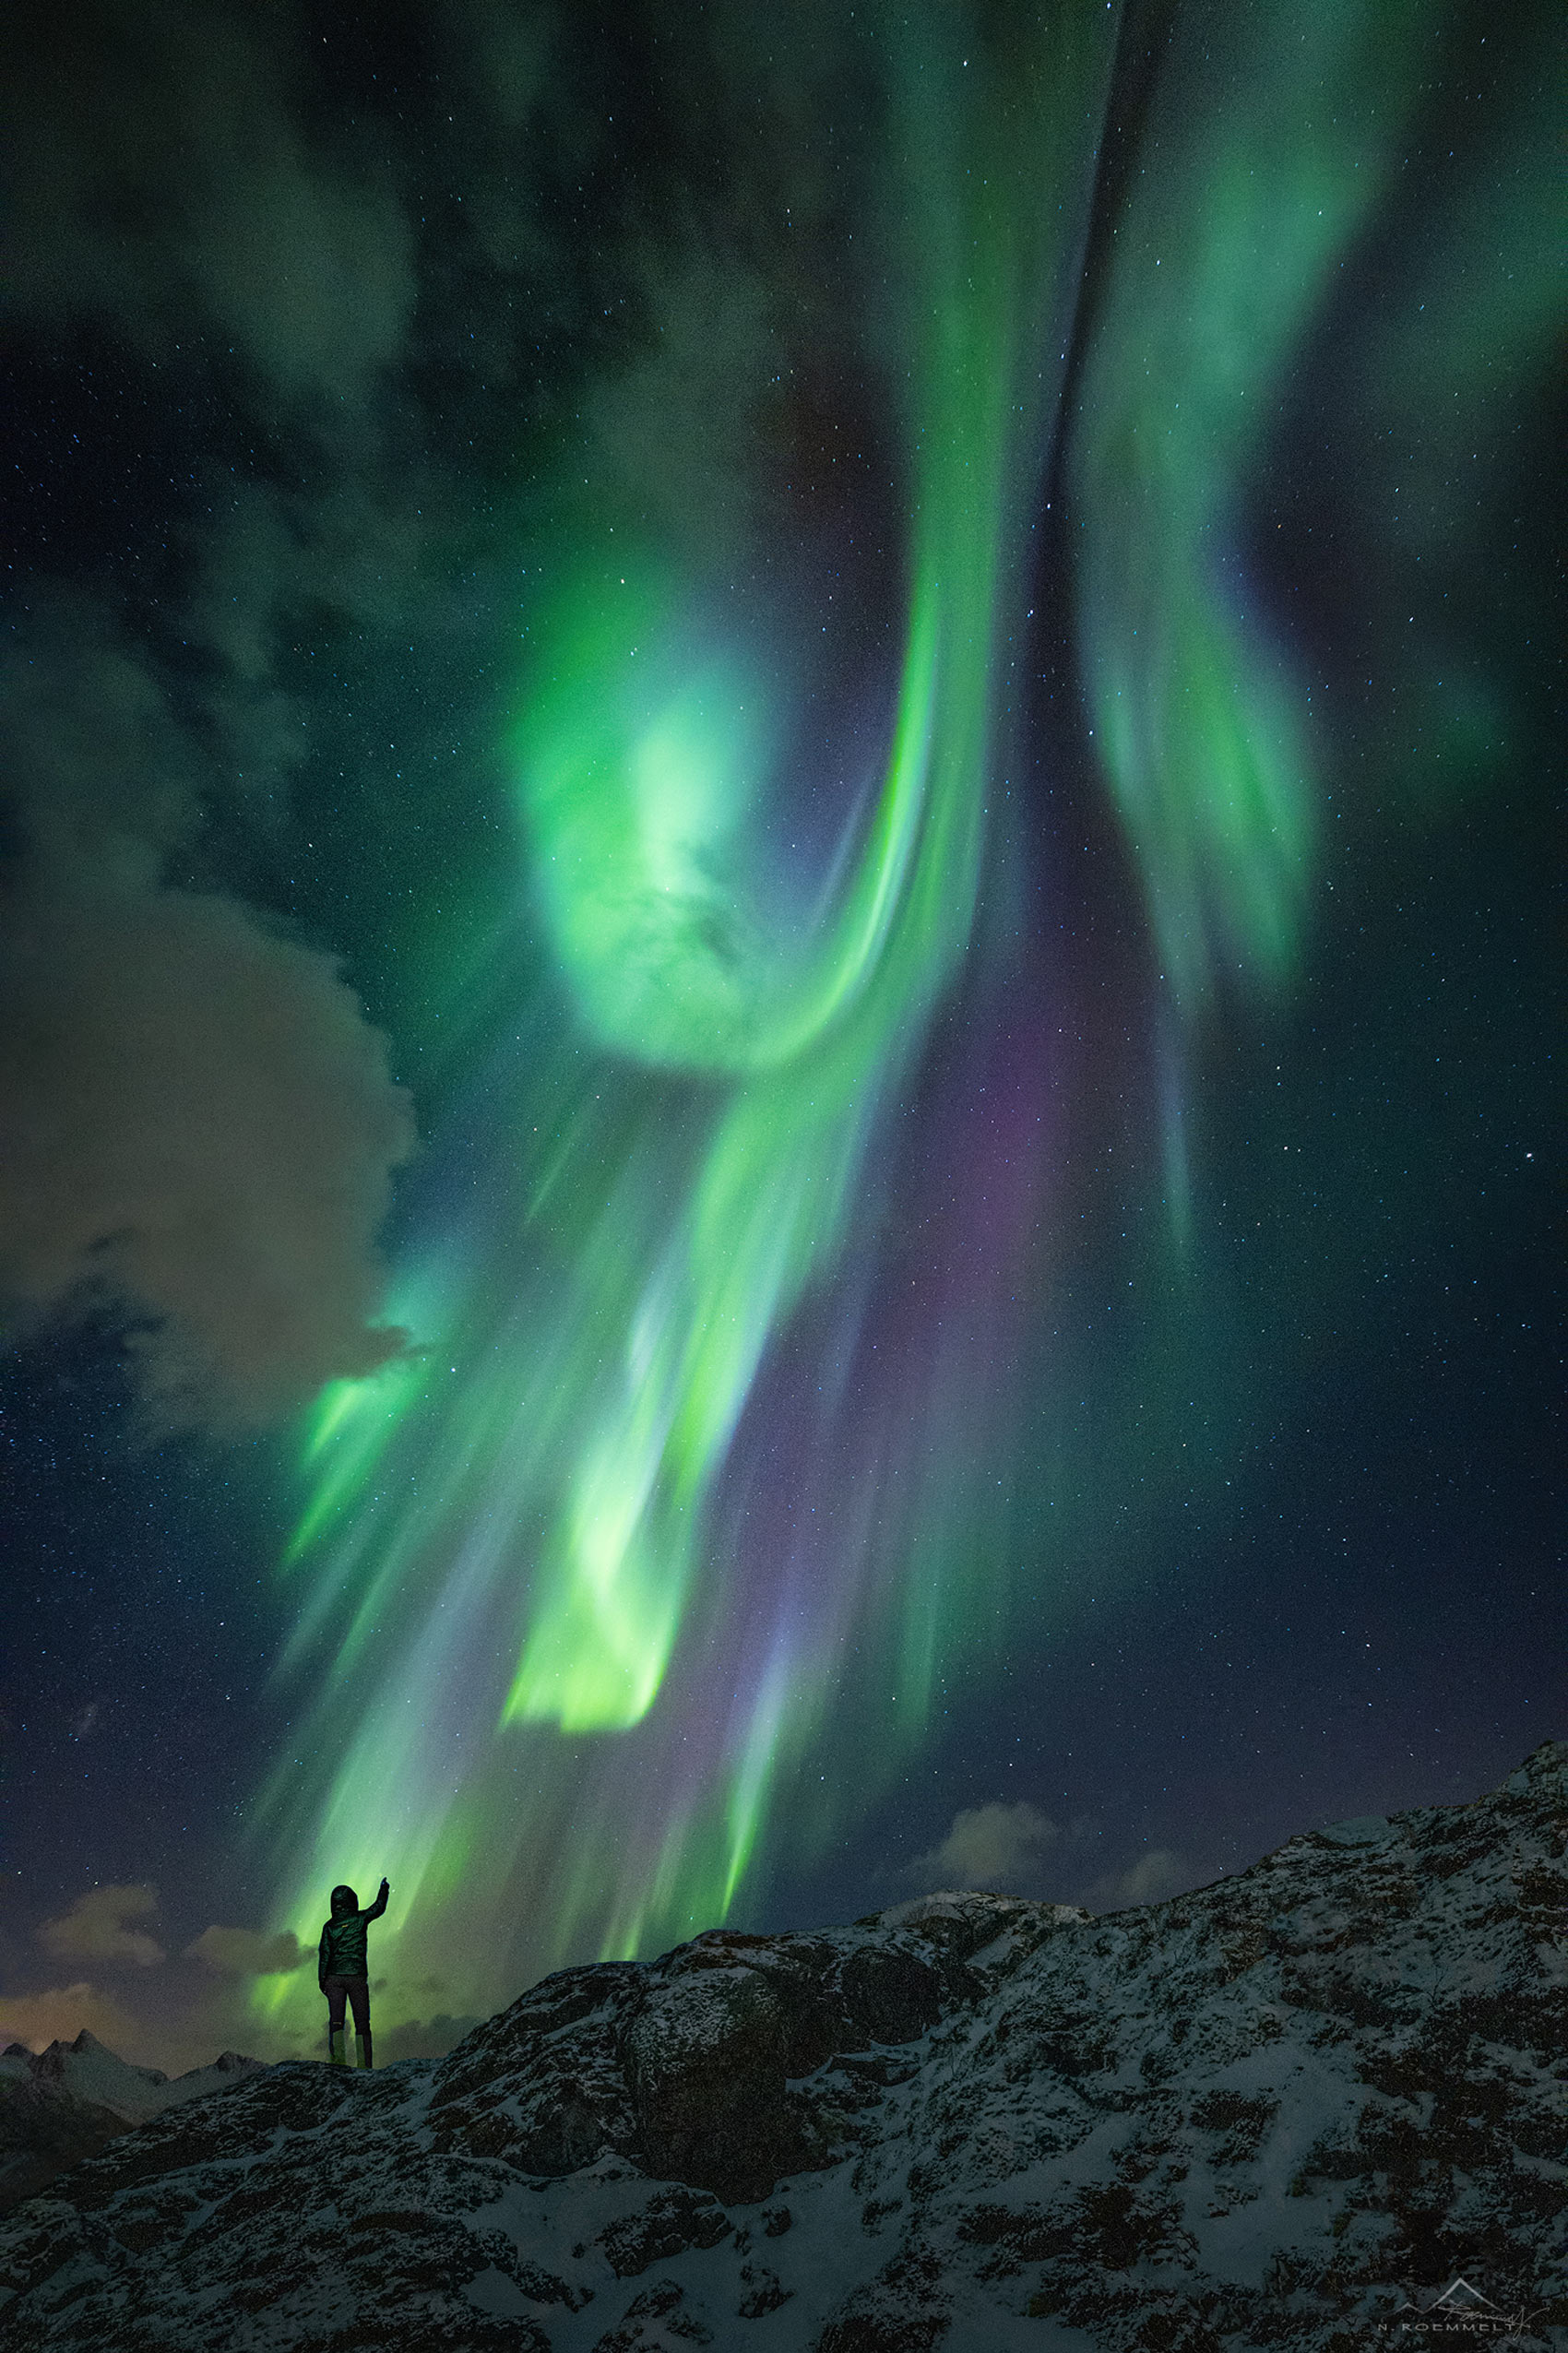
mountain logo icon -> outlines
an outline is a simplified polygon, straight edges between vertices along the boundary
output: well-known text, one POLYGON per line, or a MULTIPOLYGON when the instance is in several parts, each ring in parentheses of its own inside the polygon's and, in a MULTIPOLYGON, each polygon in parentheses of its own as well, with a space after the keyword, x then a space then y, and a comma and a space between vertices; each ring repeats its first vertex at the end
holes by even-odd
POLYGON ((1459 2276, 1431 2302, 1421 2307, 1408 2301, 1390 2316, 1389 2326, 1402 2336, 1418 2333, 1424 2341, 1441 2341, 1512 2338, 1527 2330, 1528 2312, 1505 2311, 1467 2279, 1459 2276))
POLYGON ((1481 2312, 1504 2317, 1498 2307, 1482 2292, 1461 2276, 1441 2294, 1429 2310, 1449 2312, 1481 2312))

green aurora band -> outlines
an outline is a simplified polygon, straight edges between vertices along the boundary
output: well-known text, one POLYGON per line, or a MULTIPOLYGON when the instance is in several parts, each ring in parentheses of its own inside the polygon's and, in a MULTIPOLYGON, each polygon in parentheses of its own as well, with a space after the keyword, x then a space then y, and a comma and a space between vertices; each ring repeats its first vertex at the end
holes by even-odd
MULTIPOLYGON (((313 1941, 333 1881, 394 1882, 385 1954, 411 2012, 439 1961, 442 2007, 484 2007, 566 1958, 635 1954, 724 1919, 767 1848, 773 1797, 789 1781, 795 1848, 820 1851, 841 1826, 827 1798, 814 1817, 791 1779, 844 1708, 847 1658, 875 1727, 856 1798, 867 1804, 920 1743, 943 1680, 1000 1640, 1016 1608, 952 1425, 968 1369, 943 1343, 851 1477, 813 1487, 808 1444, 792 1488, 823 1500, 827 1566, 741 1509, 715 1511, 744 1419, 792 1318, 833 1286, 874 1223, 888 1124, 974 945, 982 874, 1018 854, 986 821, 1004 756, 1034 522, 1069 380, 1118 14, 1085 6, 1009 14, 989 36, 964 11, 932 6, 859 34, 884 89, 875 359, 902 451, 907 623, 885 753, 814 897, 785 901, 771 875, 766 821, 796 721, 755 646, 719 637, 689 557, 650 540, 637 511, 606 505, 552 562, 529 601, 511 741, 520 881, 515 931, 493 942, 487 988, 501 1006, 460 1135, 438 1138, 389 1304, 418 1352, 319 1400, 303 1440, 308 1494, 284 1564, 301 1602, 285 1672, 315 1685, 261 1808, 278 1925, 313 1941), (454 1981, 453 1943, 500 1972, 454 1981)), ((1241 496, 1294 353, 1391 167, 1430 10, 1196 10, 1181 19, 1153 99, 1149 167, 1117 221, 1066 434, 1079 654, 1097 755, 1139 872, 1173 1013, 1171 1057, 1221 976, 1286 987, 1311 909, 1319 804, 1305 689, 1247 596, 1237 536, 1241 496), (1242 47, 1202 105, 1208 48, 1242 47)), ((1165 1247, 1181 1255, 1186 1182, 1176 1113, 1168 1120, 1165 1247)), ((257 1999, 285 2026, 314 2024, 314 1991, 278 1976, 257 1999)))

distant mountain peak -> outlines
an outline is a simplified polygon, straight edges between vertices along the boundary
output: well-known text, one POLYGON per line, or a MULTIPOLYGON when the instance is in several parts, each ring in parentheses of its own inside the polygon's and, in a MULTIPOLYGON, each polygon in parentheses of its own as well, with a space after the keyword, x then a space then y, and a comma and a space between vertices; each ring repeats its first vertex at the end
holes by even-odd
POLYGON ((56 2039, 40 2053, 17 2041, 0 2054, 0 2211, 31 2196, 61 2172, 168 2108, 239 2081, 262 2068, 263 2062, 227 2051, 217 2062, 172 2081, 162 2070, 142 2067, 123 2059, 85 2028, 71 2041, 56 2039))

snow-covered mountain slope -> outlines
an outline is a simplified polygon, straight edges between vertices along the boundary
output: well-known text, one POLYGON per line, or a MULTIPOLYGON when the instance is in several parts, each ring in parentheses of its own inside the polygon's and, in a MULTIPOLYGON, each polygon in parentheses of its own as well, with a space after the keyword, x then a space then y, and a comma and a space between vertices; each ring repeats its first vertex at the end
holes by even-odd
POLYGON ((936 1896, 819 1935, 707 1935, 656 1962, 570 1969, 542 1982, 447 2055, 363 2075, 296 2062, 163 2115, 116 2142, 0 2227, 0 2342, 8 2347, 240 2353, 421 2353, 435 2346, 525 2353, 676 2353, 699 2345, 790 2353, 1000 2353, 1021 2347, 1357 2353, 1400 2306, 1422 2310, 1460 2275, 1499 2309, 1532 2312, 1526 2342, 1568 2342, 1568 1745, 1554 1744, 1481 1800, 1300 1836, 1249 1871, 1193 1895, 1104 1918, 991 1895, 936 1896))
POLYGON ((16 2042, 0 2053, 0 2212, 34 2194, 61 2171, 98 2150, 108 2141, 172 2105, 229 2087, 264 2063, 227 2051, 214 2062, 176 2078, 125 2062, 85 2029, 72 2043, 55 2041, 39 2054, 16 2042))

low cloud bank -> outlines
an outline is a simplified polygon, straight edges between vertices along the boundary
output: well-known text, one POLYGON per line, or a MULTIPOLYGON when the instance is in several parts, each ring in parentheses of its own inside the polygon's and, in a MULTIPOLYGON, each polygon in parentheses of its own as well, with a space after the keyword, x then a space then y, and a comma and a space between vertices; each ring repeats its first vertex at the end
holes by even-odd
POLYGON ((1193 1869, 1176 1850, 1153 1847, 1121 1872, 1106 1874, 1096 1880, 1077 1899, 1088 1909, 1100 1913, 1161 1901, 1194 1885, 1193 1869))
POLYGON ((143 2029, 125 2009, 86 1981, 19 1997, 0 1997, 0 2047, 16 2041, 37 2052, 55 2041, 74 2041, 84 2027, 120 2056, 147 2040, 143 2029))
POLYGON ((1086 1877, 1100 1826, 1093 1815, 1073 1821, 1064 1830, 1029 1802, 994 1802, 958 1811, 941 1842, 897 1873, 902 1884, 923 1890, 985 1891, 1073 1902, 1097 1914, 1161 1901, 1195 1884, 1195 1873, 1188 1860, 1173 1848, 1152 1846, 1123 1868, 1086 1877))
POLYGON ((931 1889, 1032 1892, 1046 1855, 1061 1834, 1046 1814, 1025 1801, 1009 1804, 995 1802, 958 1812, 942 1843, 909 1865, 904 1876, 914 1884, 931 1889))

